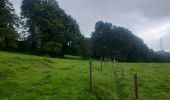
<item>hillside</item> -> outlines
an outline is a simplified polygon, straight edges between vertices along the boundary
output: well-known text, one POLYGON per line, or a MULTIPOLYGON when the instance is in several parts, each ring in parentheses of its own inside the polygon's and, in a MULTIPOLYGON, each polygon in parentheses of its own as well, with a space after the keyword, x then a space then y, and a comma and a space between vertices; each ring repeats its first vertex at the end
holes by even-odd
POLYGON ((70 59, 64 59, 43 57, 21 54, 12 53, 4 52, 0 52, 0 99, 3 100, 37 100, 99 100, 131 100, 134 98, 133 87, 133 74, 137 73, 139 77, 139 100, 156 100, 154 99, 168 100, 170 99, 169 95, 170 91, 170 64, 148 63, 119 63, 118 68, 115 63, 107 62, 105 67, 103 67, 103 71, 101 71, 100 66, 100 61, 93 61, 93 91, 91 94, 89 91, 89 60, 82 60, 78 58, 70 59), (123 65, 124 73, 124 78, 122 78, 121 69, 120 65, 123 65))

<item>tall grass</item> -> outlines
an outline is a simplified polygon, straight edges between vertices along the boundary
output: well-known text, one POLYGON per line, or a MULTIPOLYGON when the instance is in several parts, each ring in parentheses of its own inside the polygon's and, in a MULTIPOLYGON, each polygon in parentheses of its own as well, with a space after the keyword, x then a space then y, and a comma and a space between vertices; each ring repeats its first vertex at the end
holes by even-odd
POLYGON ((140 63, 122 63, 124 66, 124 78, 122 78, 122 74, 121 72, 120 65, 117 70, 117 65, 107 61, 106 66, 103 66, 103 71, 101 71, 100 62, 98 61, 93 61, 93 81, 92 79, 93 87, 93 91, 91 94, 89 91, 89 60, 81 60, 80 58, 72 59, 69 58, 65 59, 54 58, 34 56, 30 55, 18 54, 14 53, 0 52, 0 99, 3 100, 134 100, 133 79, 133 74, 137 73, 139 77, 139 100, 170 100, 170 95, 169 97, 170 89, 170 64, 140 63))

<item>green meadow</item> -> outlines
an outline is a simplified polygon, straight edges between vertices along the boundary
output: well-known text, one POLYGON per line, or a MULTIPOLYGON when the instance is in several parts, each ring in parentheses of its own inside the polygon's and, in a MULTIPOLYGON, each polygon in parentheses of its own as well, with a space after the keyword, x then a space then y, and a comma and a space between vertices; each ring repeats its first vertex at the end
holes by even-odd
POLYGON ((96 60, 92 60, 92 71, 93 69, 92 78, 92 84, 93 90, 91 94, 89 91, 89 60, 83 60, 78 57, 72 57, 68 56, 65 58, 54 58, 44 57, 22 54, 4 52, 0 52, 0 100, 134 100, 134 81, 133 76, 135 73, 138 74, 139 96, 139 100, 170 100, 170 64, 166 63, 118 63, 118 64, 110 62, 106 62, 101 72, 101 62, 96 60), (123 79, 121 68, 121 65, 124 71, 124 77, 123 79))

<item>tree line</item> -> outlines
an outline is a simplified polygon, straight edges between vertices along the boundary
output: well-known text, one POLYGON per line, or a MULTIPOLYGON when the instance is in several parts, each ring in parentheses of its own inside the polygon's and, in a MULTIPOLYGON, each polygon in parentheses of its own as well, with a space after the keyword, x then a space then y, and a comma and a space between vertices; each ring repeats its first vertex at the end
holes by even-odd
POLYGON ((20 52, 29 52, 40 55, 59 56, 63 57, 65 54, 81 56, 84 58, 95 58, 97 59, 102 57, 106 57, 110 59, 117 59, 121 61, 137 61, 135 62, 144 61, 150 62, 153 61, 169 61, 170 57, 165 54, 155 52, 147 47, 143 40, 136 36, 129 30, 126 28, 115 26, 108 22, 98 21, 95 26, 95 31, 92 33, 90 38, 85 37, 81 32, 78 24, 74 18, 70 15, 69 15, 61 8, 56 0, 23 0, 21 7, 21 17, 16 14, 12 4, 7 0, 1 0, 0 3, 0 49, 3 50, 9 50, 7 51, 14 50, 20 52))

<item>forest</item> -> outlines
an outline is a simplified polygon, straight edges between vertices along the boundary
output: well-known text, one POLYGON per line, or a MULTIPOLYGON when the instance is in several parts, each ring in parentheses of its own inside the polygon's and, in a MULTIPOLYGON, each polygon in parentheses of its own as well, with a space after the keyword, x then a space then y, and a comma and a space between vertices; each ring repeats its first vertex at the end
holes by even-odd
POLYGON ((90 58, 99 59, 101 58, 116 59, 120 61, 131 62, 170 62, 170 53, 163 51, 155 51, 149 48, 142 39, 136 36, 133 32, 126 28, 118 26, 112 25, 112 23, 101 21, 96 22, 95 27, 95 31, 91 33, 91 37, 86 37, 81 33, 78 22, 70 15, 69 15, 61 8, 56 0, 23 0, 21 7, 21 16, 17 15, 14 8, 12 3, 7 0, 1 0, 0 3, 0 49, 4 51, 18 52, 23 53, 28 53, 36 55, 46 56, 47 55, 53 57, 64 57, 64 55, 71 55, 80 56, 85 59, 90 58))

